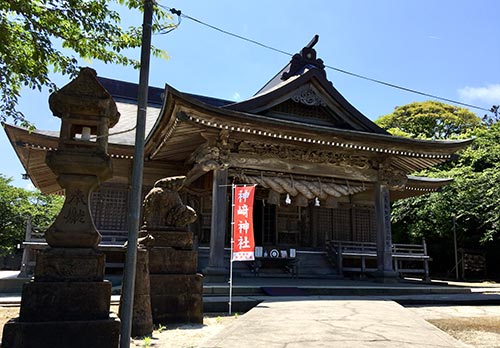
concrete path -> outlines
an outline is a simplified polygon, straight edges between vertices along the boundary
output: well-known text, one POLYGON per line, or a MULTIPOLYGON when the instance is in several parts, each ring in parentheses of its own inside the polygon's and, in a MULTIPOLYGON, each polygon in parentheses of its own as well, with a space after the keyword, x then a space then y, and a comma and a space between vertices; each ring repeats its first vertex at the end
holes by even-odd
POLYGON ((203 348, 316 348, 331 347, 342 348, 413 347, 417 348, 450 347, 467 347, 467 346, 428 323, 413 312, 392 301, 354 300, 312 300, 303 298, 287 301, 266 301, 240 317, 232 324, 203 344, 203 348))

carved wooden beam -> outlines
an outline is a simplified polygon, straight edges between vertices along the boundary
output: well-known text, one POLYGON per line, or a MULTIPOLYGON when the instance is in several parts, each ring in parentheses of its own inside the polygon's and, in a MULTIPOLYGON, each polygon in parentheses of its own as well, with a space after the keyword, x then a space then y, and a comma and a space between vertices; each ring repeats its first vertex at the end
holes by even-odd
POLYGON ((210 161, 210 160, 202 163, 198 163, 194 165, 192 169, 186 174, 186 177, 183 183, 183 186, 187 186, 205 174, 210 171, 213 171, 221 168, 221 166, 215 161, 210 161))
POLYGON ((237 175, 238 179, 246 183, 256 184, 277 193, 281 194, 286 193, 294 197, 303 197, 309 201, 315 198, 325 200, 331 197, 336 198, 355 194, 367 190, 368 186, 359 183, 335 182, 331 180, 323 182, 318 178, 310 176, 307 178, 296 178, 269 173, 263 175, 251 175, 241 174, 237 175))
POLYGON ((360 169, 345 165, 338 165, 322 163, 314 163, 303 161, 294 161, 276 158, 268 158, 257 155, 249 154, 238 154, 230 153, 228 156, 228 163, 230 167, 248 169, 262 170, 301 175, 313 175, 319 177, 341 178, 356 181, 376 182, 378 178, 377 171, 371 168, 360 169))

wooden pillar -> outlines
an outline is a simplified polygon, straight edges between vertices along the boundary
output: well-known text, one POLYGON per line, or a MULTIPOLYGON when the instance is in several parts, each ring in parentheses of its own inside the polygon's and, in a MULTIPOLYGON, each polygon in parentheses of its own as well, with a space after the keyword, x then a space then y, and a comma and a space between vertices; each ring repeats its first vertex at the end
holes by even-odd
POLYGON ((396 281, 397 273, 394 272, 392 258, 392 235, 390 218, 391 216, 390 195, 388 186, 379 182, 377 182, 374 187, 375 210, 376 220, 377 246, 377 279, 383 282, 392 282, 396 281))
POLYGON ((212 212, 210 238, 210 249, 208 266, 204 271, 205 276, 209 277, 209 279, 215 281, 217 280, 224 281, 227 273, 227 266, 224 259, 224 250, 227 216, 226 218, 227 206, 227 199, 226 195, 227 191, 227 187, 228 169, 215 169, 213 173, 212 206, 212 212))

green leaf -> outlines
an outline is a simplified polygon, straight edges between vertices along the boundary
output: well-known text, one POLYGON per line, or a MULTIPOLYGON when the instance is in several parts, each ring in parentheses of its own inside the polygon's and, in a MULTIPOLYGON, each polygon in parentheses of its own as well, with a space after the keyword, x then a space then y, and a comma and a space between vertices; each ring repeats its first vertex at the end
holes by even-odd
MULTIPOLYGON (((143 11, 143 0, 88 0, 84 1, 68 0, 66 1, 0 1, 0 95, 0 121, 12 120, 15 124, 29 124, 24 115, 17 110, 17 106, 22 85, 37 90, 54 87, 49 75, 51 71, 64 75, 75 76, 80 68, 76 59, 80 58, 87 62, 97 60, 107 63, 130 66, 138 68, 140 63, 126 55, 141 46, 141 26, 125 28, 120 24, 120 14, 110 8, 112 3, 120 4, 125 11, 143 11), (59 49, 59 43, 63 49, 59 49)), ((162 8, 155 6, 156 20, 167 21, 171 19, 162 8)), ((163 50, 152 47, 154 55, 166 58, 168 54, 163 50)), ((162 23, 163 28, 171 23, 162 23)))

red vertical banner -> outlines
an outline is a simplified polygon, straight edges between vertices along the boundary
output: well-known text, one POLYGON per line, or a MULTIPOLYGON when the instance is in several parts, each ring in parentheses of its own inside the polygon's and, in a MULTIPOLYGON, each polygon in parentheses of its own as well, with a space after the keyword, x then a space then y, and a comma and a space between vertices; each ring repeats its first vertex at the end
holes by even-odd
POLYGON ((232 261, 247 261, 254 260, 254 251, 255 247, 253 227, 253 209, 255 186, 235 186, 233 194, 234 205, 233 210, 233 248, 232 261))

